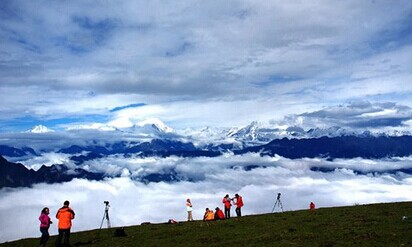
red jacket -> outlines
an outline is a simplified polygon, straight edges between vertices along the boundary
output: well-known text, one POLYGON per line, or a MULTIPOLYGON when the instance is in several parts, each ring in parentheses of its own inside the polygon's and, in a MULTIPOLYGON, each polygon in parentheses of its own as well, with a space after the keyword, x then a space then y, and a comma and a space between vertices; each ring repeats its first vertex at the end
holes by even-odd
POLYGON ((310 204, 310 209, 313 210, 315 209, 315 205, 312 201, 310 204))
POLYGON ((58 226, 59 229, 70 229, 72 225, 72 224, 71 220, 74 219, 75 215, 74 211, 69 207, 63 207, 59 209, 56 215, 56 218, 59 219, 58 226))
POLYGON ((237 197, 236 203, 235 203, 238 208, 240 208, 244 206, 242 196, 238 196, 240 197, 237 197))
POLYGON ((216 211, 215 214, 215 219, 225 219, 225 217, 223 211, 220 209, 216 211))
POLYGON ((222 203, 224 203, 225 208, 230 208, 231 207, 231 203, 230 198, 225 198, 227 197, 223 198, 222 203))

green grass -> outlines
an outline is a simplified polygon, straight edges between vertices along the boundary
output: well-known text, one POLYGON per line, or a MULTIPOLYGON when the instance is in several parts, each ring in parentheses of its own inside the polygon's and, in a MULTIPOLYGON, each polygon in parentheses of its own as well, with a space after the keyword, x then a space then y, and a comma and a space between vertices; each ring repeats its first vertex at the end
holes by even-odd
MULTIPOLYGON (((317 209, 315 213, 305 210, 271 214, 244 216, 240 218, 233 218, 229 220, 206 223, 200 221, 190 222, 182 222, 178 224, 154 224, 125 227, 126 237, 112 237, 115 229, 111 229, 111 235, 107 229, 72 233, 71 238, 71 246, 157 246, 161 247, 168 246, 237 246, 324 246, 412 246, 412 218, 402 221, 401 219, 404 215, 412 217, 412 202, 402 202, 400 203, 393 203, 361 205, 346 207, 324 208, 317 209)), ((0 246, 38 246, 38 239, 31 238, 2 244, 0 246)), ((49 239, 48 246, 54 246, 55 235, 49 239)))

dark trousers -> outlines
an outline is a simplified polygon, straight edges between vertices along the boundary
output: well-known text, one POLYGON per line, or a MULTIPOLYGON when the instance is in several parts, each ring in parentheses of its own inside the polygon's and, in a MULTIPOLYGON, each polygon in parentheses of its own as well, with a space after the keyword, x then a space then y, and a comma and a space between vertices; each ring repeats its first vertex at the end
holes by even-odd
POLYGON ((47 240, 48 242, 49 236, 48 227, 40 227, 40 231, 42 234, 40 240, 40 246, 46 246, 47 240))
POLYGON ((241 208, 240 207, 236 207, 235 211, 236 211, 237 216, 240 217, 241 215, 241 208))
POLYGON ((60 247, 62 246, 61 244, 62 238, 64 238, 64 242, 63 242, 65 247, 70 247, 69 238, 70 240, 70 228, 68 229, 58 229, 58 233, 59 233, 56 239, 55 245, 56 247, 60 247))
POLYGON ((230 218, 230 207, 228 208, 225 207, 225 212, 224 210, 225 216, 225 218, 228 218, 226 219, 230 218))

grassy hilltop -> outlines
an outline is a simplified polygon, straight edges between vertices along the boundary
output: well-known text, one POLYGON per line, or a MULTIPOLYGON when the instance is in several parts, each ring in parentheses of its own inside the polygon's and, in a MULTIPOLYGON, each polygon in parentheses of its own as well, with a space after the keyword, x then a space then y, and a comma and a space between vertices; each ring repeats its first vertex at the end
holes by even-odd
MULTIPOLYGON (((72 233, 71 238, 71 246, 157 246, 161 247, 168 246, 261 246, 383 246, 412 246, 412 202, 402 202, 400 203, 392 203, 361 205, 346 207, 324 208, 317 209, 314 214, 308 210, 292 211, 281 213, 245 216, 240 218, 235 217, 229 220, 206 223, 200 221, 190 222, 182 222, 178 224, 154 224, 125 227, 126 237, 113 237, 115 228, 111 229, 111 233, 106 229, 72 233), (409 216, 408 220, 402 220, 402 216, 409 216)), ((0 246, 38 246, 38 239, 31 238, 2 244, 0 246)), ((48 246, 54 246, 55 235, 49 239, 48 246)))

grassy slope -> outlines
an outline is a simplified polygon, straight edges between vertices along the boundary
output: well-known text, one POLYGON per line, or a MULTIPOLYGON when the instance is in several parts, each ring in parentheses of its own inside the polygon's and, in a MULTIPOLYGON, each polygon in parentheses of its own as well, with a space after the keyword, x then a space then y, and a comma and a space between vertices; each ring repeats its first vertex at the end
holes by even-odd
MULTIPOLYGON (((107 229, 72 233, 71 238, 72 246, 193 246, 303 246, 412 246, 412 218, 404 221, 400 219, 405 215, 412 217, 412 206, 412 202, 403 202, 401 203, 391 203, 317 209, 315 213, 306 210, 260 215, 245 216, 239 219, 233 218, 229 220, 206 223, 200 221, 176 224, 154 224, 138 226, 125 227, 127 237, 111 237, 107 229)), ((38 239, 24 239, 13 242, 0 244, 0 246, 38 246, 38 239)), ((47 246, 54 246, 55 237, 51 237, 47 246)))

